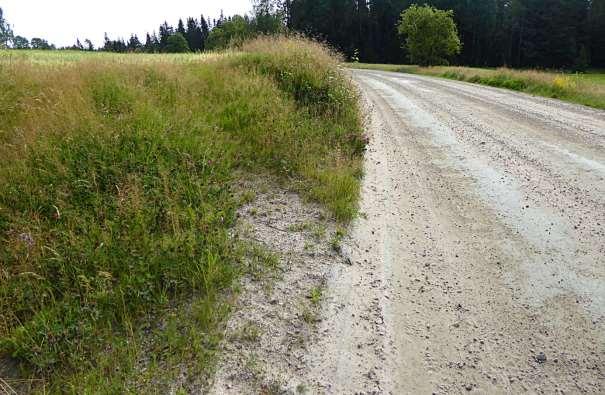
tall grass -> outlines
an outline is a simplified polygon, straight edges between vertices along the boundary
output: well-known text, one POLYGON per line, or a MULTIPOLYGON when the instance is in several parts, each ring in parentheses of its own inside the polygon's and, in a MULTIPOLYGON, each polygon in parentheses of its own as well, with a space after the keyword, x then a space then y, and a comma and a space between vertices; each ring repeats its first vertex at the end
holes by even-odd
POLYGON ((506 68, 488 69, 465 67, 438 66, 430 67, 360 64, 351 64, 351 68, 372 69, 427 75, 475 83, 529 93, 534 95, 555 98, 596 108, 605 109, 605 86, 602 82, 602 75, 586 74, 575 74, 535 70, 518 70, 506 68))
POLYGON ((298 37, 292 37, 286 40, 274 37, 260 37, 241 46, 244 55, 233 59, 234 64, 256 74, 265 75, 275 81, 281 90, 286 92, 294 99, 298 110, 312 119, 321 120, 319 125, 309 125, 307 132, 315 136, 311 139, 278 142, 277 146, 296 144, 300 146, 291 146, 295 151, 286 159, 288 171, 303 175, 298 190, 305 192, 311 197, 327 205, 339 220, 348 220, 354 216, 358 197, 358 180, 361 176, 362 169, 359 160, 367 142, 365 137, 360 133, 360 117, 357 92, 351 86, 347 77, 339 69, 341 58, 323 45, 298 37), (325 161, 325 157, 332 157, 329 161, 325 161))
MULTIPOLYGON (((83 392, 82 386, 109 385, 101 378, 117 374, 107 356, 140 336, 140 321, 191 295, 199 297, 196 332, 209 334, 216 323, 217 302, 239 273, 240 252, 229 235, 239 203, 232 188, 238 173, 270 173, 329 207, 337 219, 347 221, 355 214, 364 141, 362 135, 356 98, 348 82, 337 70, 338 61, 324 47, 309 41, 261 38, 244 46, 244 52, 225 56, 127 57, 123 55, 43 54, 39 52, 0 53, 0 317, 0 355, 9 355, 20 363, 24 374, 48 379, 56 391, 83 392)), ((205 337, 195 350, 205 354, 213 343, 205 337)), ((125 392, 125 377, 113 390, 125 392)), ((132 369, 138 356, 128 359, 132 369)))

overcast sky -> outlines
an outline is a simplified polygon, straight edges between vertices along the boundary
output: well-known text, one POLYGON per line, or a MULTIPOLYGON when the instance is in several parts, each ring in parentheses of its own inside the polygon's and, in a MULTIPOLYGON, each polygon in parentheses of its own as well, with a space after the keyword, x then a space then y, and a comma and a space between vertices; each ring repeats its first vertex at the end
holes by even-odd
POLYGON ((44 38, 59 46, 73 45, 77 37, 82 41, 87 37, 97 45, 102 44, 105 31, 113 38, 123 37, 127 40, 132 32, 138 34, 143 42, 146 32, 156 30, 165 19, 172 25, 176 25, 179 19, 191 16, 199 18, 202 13, 207 17, 216 18, 222 9, 226 15, 251 12, 251 0, 245 0, 118 0, 0 0, 0 6, 4 11, 4 16, 13 27, 14 33, 28 38, 37 37, 44 38))

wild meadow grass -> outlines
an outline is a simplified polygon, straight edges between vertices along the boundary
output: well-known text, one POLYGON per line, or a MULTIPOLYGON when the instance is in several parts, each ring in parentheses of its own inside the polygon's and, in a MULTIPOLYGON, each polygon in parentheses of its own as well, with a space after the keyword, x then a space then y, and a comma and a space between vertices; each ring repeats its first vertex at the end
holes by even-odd
POLYGON ((64 52, 0 51, 0 317, 0 359, 9 357, 20 366, 19 376, 44 380, 33 390, 76 393, 114 393, 156 390, 181 372, 184 359, 193 370, 210 370, 220 335, 217 329, 229 310, 223 296, 241 272, 242 248, 229 236, 240 202, 233 187, 241 174, 267 174, 328 207, 336 219, 347 222, 355 215, 364 145, 356 94, 345 77, 338 72, 339 59, 322 46, 302 39, 262 38, 245 45, 240 52, 221 55, 119 55, 64 52), (141 359, 147 367, 141 374, 141 359))
POLYGON ((185 53, 181 54, 158 54, 136 53, 120 53, 90 52, 67 50, 58 51, 36 50, 0 50, 0 63, 7 64, 23 62, 28 64, 43 65, 49 66, 56 65, 60 66, 70 64, 77 65, 81 62, 109 62, 113 64, 119 63, 132 64, 159 63, 180 64, 205 62, 222 59, 231 52, 211 52, 200 54, 185 53))
POLYGON ((363 69, 370 69, 427 75, 509 89, 544 97, 555 98, 596 108, 605 109, 605 74, 597 72, 579 73, 569 73, 534 70, 518 70, 506 68, 489 69, 481 68, 440 66, 430 67, 422 67, 410 65, 397 65, 350 63, 348 67, 363 69))

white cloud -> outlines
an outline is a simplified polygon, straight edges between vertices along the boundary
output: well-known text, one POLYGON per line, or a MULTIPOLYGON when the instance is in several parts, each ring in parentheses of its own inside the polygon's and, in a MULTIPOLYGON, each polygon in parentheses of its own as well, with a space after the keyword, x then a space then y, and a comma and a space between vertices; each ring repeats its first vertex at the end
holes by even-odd
POLYGON ((97 45, 102 44, 105 31, 113 38, 122 37, 126 39, 134 32, 143 40, 146 32, 157 30, 159 25, 166 19, 170 25, 176 25, 179 18, 194 17, 199 18, 202 13, 207 17, 217 18, 222 9, 226 15, 248 13, 251 9, 251 0, 171 0, 167 1, 123 0, 78 1, 67 0, 0 0, 0 6, 4 11, 5 17, 12 26, 15 33, 30 38, 41 37, 59 46, 72 45, 78 37, 82 40, 89 38, 97 45))

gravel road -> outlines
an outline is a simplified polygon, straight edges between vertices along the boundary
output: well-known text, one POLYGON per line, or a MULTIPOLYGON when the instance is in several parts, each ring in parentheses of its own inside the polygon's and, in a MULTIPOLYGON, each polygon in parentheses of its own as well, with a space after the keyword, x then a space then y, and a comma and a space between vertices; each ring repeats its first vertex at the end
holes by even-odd
POLYGON ((308 363, 313 387, 328 393, 522 393, 605 393, 605 112, 498 89, 445 80, 376 71, 351 71, 371 107, 369 127, 372 141, 368 152, 360 218, 343 250, 352 265, 335 268, 330 278, 320 342, 312 347, 308 363))

